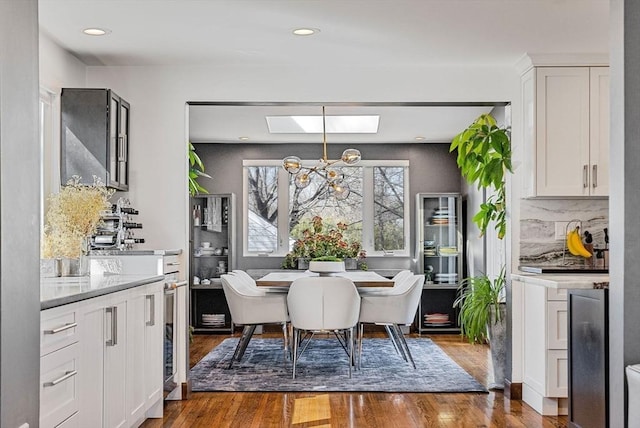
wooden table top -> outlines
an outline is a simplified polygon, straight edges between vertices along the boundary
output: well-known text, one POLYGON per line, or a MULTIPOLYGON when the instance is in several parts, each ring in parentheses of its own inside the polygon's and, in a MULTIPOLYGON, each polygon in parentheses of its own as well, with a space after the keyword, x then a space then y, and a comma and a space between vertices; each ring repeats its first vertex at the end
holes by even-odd
MULTIPOLYGON (((333 275, 344 277, 352 280, 357 287, 393 287, 394 281, 384 277, 374 272, 364 271, 346 271, 333 275)), ((319 276, 319 274, 307 271, 294 271, 290 272, 273 272, 268 274, 263 277, 256 280, 257 286, 277 286, 275 287, 289 286, 296 279, 307 276, 319 276)))

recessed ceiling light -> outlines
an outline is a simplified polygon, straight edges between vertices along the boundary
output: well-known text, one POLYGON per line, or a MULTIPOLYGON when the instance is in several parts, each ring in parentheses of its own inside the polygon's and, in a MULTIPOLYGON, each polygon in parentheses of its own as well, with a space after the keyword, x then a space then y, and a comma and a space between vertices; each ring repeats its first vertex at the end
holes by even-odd
POLYGON ((245 136, 241 136, 237 138, 240 140, 245 141, 249 140, 249 137, 245 136))
POLYGON ((95 27, 97 28, 87 28, 82 31, 87 35, 96 36, 108 35, 107 34, 111 33, 111 31, 107 29, 99 28, 95 27))
POLYGON ((425 137, 421 136, 416 136, 415 139, 417 141, 424 141, 425 139, 425 137))
POLYGON ((319 29, 313 28, 297 28, 292 31, 294 35, 303 36, 307 36, 312 35, 320 31, 319 29))

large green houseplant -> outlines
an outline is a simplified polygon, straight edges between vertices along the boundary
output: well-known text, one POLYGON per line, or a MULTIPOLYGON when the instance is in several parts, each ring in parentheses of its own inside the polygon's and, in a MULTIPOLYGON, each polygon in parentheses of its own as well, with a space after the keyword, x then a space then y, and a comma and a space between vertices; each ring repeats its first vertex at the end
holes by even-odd
MULTIPOLYGON (((490 224, 494 223, 498 238, 503 239, 506 234, 506 187, 505 176, 507 172, 512 173, 510 134, 509 128, 500 128, 495 120, 490 114, 482 114, 470 126, 455 137, 450 145, 450 151, 458 150, 457 163, 466 181, 491 191, 491 196, 480 206, 480 210, 473 216, 473 221, 479 228, 481 235, 485 234, 490 224)), ((462 334, 472 343, 490 343, 494 375, 494 381, 490 387, 494 389, 502 389, 504 385, 504 370, 506 354, 506 311, 504 297, 506 271, 504 264, 494 280, 485 275, 462 279, 460 284, 459 293, 453 305, 460 309, 458 319, 462 334)))
POLYGON ((498 238, 502 239, 506 233, 506 201, 505 172, 512 172, 510 133, 509 129, 498 127, 495 119, 490 114, 482 114, 470 126, 455 137, 450 146, 450 151, 458 150, 457 163, 463 177, 470 183, 477 184, 478 188, 488 188, 494 190, 494 194, 489 197, 487 201, 480 206, 480 211, 474 215, 473 220, 484 235, 488 226, 493 220, 498 234, 498 238))
POLYGON ((188 142, 188 157, 189 163, 188 180, 189 192, 190 196, 194 196, 200 193, 208 193, 208 190, 198 183, 197 179, 201 177, 211 178, 211 176, 205 173, 204 164, 196 152, 195 148, 191 142, 188 142))

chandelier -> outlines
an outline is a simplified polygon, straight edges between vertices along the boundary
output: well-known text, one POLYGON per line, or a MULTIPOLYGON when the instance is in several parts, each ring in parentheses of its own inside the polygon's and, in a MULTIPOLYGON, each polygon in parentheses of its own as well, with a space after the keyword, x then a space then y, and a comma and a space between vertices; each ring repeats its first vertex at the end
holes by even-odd
POLYGON ((359 150, 353 148, 344 150, 340 160, 329 160, 327 156, 326 127, 325 108, 323 105, 322 110, 323 156, 315 166, 311 167, 306 167, 302 166, 301 159, 296 156, 288 156, 283 159, 283 168, 291 175, 295 175, 294 182, 297 188, 303 189, 310 185, 313 175, 320 177, 325 181, 333 196, 339 200, 344 200, 350 195, 350 189, 348 184, 344 179, 344 175, 337 170, 331 167, 341 162, 346 165, 353 165, 358 163, 361 159, 361 154, 359 150))

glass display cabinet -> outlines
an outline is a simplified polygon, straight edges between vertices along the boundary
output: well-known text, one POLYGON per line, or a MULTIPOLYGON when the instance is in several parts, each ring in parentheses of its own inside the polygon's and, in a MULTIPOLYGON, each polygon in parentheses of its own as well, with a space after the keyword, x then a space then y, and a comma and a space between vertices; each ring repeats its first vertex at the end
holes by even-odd
POLYGON ((235 268, 235 227, 234 223, 235 207, 235 194, 202 194, 191 198, 190 203, 191 216, 190 257, 190 273, 189 278, 191 294, 191 324, 196 332, 206 333, 223 332, 233 332, 233 324, 222 287, 220 276, 235 268))
POLYGON ((458 311, 453 305, 457 295, 459 282, 462 278, 463 249, 461 195, 456 193, 439 193, 435 194, 417 194, 416 205, 417 232, 416 245, 417 266, 418 274, 425 274, 425 282, 416 320, 417 333, 430 332, 459 332, 458 311))

